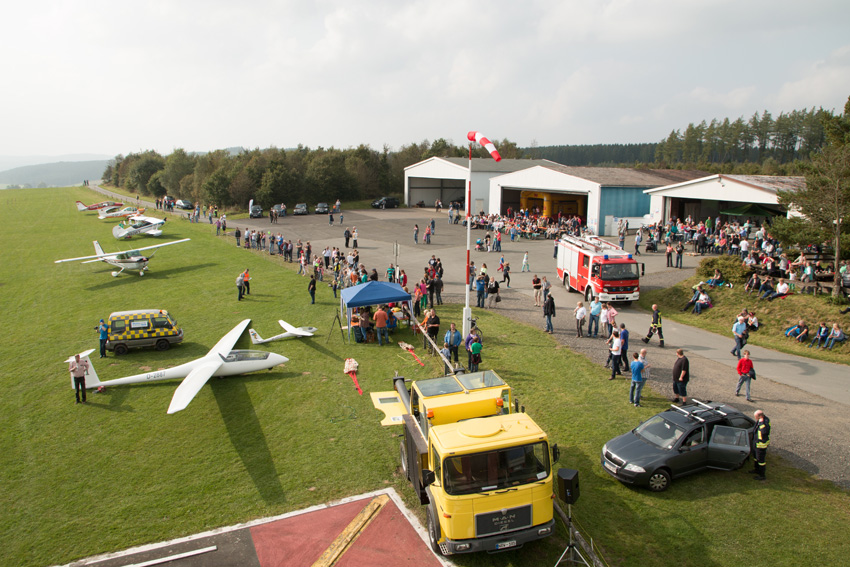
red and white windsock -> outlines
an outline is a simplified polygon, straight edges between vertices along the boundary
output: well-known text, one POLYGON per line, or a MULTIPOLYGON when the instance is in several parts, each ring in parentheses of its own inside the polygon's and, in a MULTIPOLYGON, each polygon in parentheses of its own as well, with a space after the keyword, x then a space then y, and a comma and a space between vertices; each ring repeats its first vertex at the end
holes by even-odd
POLYGON ((468 134, 468 139, 477 143, 483 146, 491 155, 496 162, 500 161, 501 157, 493 143, 479 132, 471 131, 468 134))

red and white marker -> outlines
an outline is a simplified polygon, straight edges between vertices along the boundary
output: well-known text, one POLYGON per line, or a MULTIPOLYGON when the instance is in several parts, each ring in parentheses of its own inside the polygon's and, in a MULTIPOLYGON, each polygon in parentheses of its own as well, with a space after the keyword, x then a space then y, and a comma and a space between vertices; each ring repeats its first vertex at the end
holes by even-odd
POLYGON ((468 134, 468 140, 473 141, 481 145, 488 151, 495 161, 500 161, 501 157, 493 143, 479 132, 474 131, 470 131, 468 134))

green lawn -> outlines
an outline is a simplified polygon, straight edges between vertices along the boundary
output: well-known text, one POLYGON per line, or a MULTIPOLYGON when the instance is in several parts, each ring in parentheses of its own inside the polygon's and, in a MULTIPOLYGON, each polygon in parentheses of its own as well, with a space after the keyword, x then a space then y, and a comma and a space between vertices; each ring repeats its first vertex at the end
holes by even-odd
POLYGON ((651 310, 651 304, 657 304, 664 317, 726 336, 731 336, 731 327, 736 317, 744 307, 756 312, 760 325, 760 331, 750 333, 748 343, 788 353, 840 364, 850 364, 850 347, 847 342, 830 350, 808 348, 808 340, 804 345, 786 337, 783 331, 803 318, 810 326, 810 339, 815 335, 820 321, 827 322, 830 328, 837 321, 846 332, 850 321, 850 316, 838 313, 844 306, 838 307, 827 302, 827 297, 807 294, 797 294, 771 301, 759 300, 756 293, 746 294, 743 284, 735 284, 732 289, 726 287, 707 290, 714 306, 698 315, 680 310, 689 301, 693 293, 692 287, 701 281, 699 277, 693 277, 667 289, 653 290, 642 294, 638 303, 644 309, 651 310))
MULTIPOLYGON (((106 250, 131 247, 110 237, 111 224, 76 210, 73 201, 98 199, 89 190, 76 188, 0 191, 3 260, 0 271, 6 317, 0 348, 0 377, 5 395, 0 400, 0 511, 0 564, 11 566, 45 565, 186 535, 389 486, 396 487, 416 510, 412 493, 398 475, 398 431, 378 426, 383 414, 372 408, 368 392, 390 388, 393 371, 417 380, 440 372, 432 358, 423 369, 399 348, 343 344, 337 329, 326 342, 336 304, 328 287, 320 286, 317 305, 310 306, 305 281, 290 268, 215 237, 210 225, 169 220, 163 240, 190 236, 191 242, 159 250, 144 279, 130 274, 113 279, 103 264, 53 264, 56 259, 92 254, 92 239, 99 239, 106 250), (121 358, 93 359, 102 380, 181 363, 203 355, 228 330, 247 316, 262 336, 278 333, 277 319, 321 328, 316 338, 261 345, 292 359, 285 367, 243 377, 211 380, 183 413, 165 414, 177 382, 126 386, 91 395, 88 406, 75 406, 64 358, 97 344, 94 324, 114 310, 160 307, 169 310, 186 332, 185 342, 164 353, 139 349, 121 358), (254 278, 250 300, 236 302, 235 276, 248 266, 254 278), (345 357, 358 359, 362 398, 342 370, 345 357)), ((755 483, 743 472, 704 474, 678 481, 661 496, 623 486, 606 475, 598 464, 601 444, 666 406, 665 399, 649 394, 642 409, 628 406, 626 381, 607 382, 603 369, 563 347, 539 330, 485 311, 478 321, 486 336, 482 368, 495 368, 515 389, 523 405, 562 448, 561 466, 579 469, 582 487, 573 515, 614 566, 727 565, 756 562, 765 565, 839 565, 850 553, 846 529, 850 522, 849 493, 787 466, 771 454, 768 484, 755 483)), ((507 554, 457 557, 458 565, 553 565, 566 544, 560 534, 507 554)), ((460 320, 460 306, 446 306, 439 312, 445 323, 460 320)), ((251 347, 246 333, 238 346, 251 347)), ((408 332, 399 337, 418 345, 408 332)), ((157 241, 142 238, 137 247, 157 241)))

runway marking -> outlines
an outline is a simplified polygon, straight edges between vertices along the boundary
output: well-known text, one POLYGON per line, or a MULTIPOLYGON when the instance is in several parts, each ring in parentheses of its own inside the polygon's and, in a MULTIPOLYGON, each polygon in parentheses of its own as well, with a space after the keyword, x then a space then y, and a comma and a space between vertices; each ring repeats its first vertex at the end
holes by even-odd
POLYGON ((145 562, 124 566, 127 567, 147 567, 185 558, 190 557, 217 550, 217 545, 208 547, 160 558, 151 560, 145 562))

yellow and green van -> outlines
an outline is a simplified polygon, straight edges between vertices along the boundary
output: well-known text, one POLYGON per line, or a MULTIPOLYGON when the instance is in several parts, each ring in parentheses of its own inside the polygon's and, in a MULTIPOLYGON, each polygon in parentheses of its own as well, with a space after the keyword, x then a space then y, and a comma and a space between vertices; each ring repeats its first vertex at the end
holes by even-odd
POLYGON ((121 311, 110 314, 108 321, 108 337, 106 348, 118 355, 126 354, 130 348, 154 347, 161 351, 168 350, 172 344, 180 343, 183 339, 183 332, 165 310, 155 309, 121 311))

